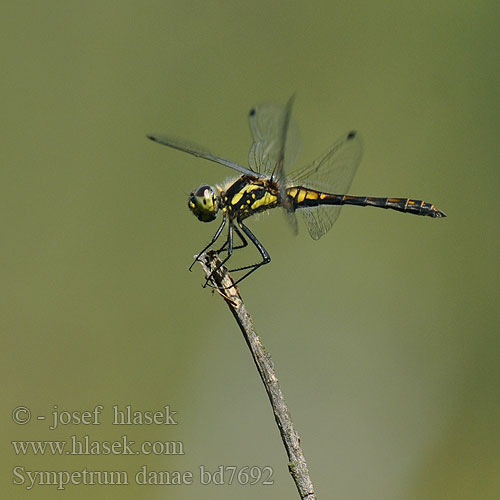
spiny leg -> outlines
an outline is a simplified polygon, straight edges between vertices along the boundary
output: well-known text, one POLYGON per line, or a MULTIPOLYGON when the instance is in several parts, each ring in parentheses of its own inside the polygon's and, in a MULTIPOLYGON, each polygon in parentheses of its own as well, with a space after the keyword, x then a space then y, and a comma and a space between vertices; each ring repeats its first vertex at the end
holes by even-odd
POLYGON ((228 272, 234 272, 248 269, 250 270, 246 273, 235 282, 235 284, 239 283, 253 272, 262 266, 270 263, 271 259, 270 255, 265 248, 248 227, 244 225, 241 221, 238 221, 239 226, 245 233, 252 243, 255 245, 262 257, 262 261, 258 263, 237 268, 231 270, 228 272))
MULTIPOLYGON (((240 245, 233 246, 233 250, 240 249, 245 247, 248 246, 248 242, 239 230, 237 226, 233 226, 236 233, 239 237, 241 241, 240 245)), ((218 254, 224 251, 228 243, 228 239, 226 239, 226 240, 222 247, 218 250, 215 252, 218 254)))
POLYGON ((211 285, 209 282, 214 274, 227 262, 232 255, 233 251, 233 231, 234 227, 232 222, 230 219, 229 223, 228 236, 226 242, 223 246, 228 245, 227 256, 222 260, 218 264, 207 277, 203 286, 204 289, 207 285, 213 288, 218 288, 211 285))
POLYGON ((198 257, 214 244, 219 237, 223 230, 225 226, 227 221, 226 217, 224 217, 221 224, 217 230, 209 244, 204 247, 197 255, 195 259, 189 268, 189 271, 192 271, 192 269, 195 263, 199 261, 198 257))
MULTIPOLYGON (((240 282, 247 277, 256 270, 262 266, 269 263, 271 261, 271 257, 265 248, 250 230, 250 229, 243 224, 239 219, 238 224, 243 231, 254 245, 255 245, 262 257, 262 261, 258 263, 237 268, 229 270, 229 272, 233 272, 245 270, 249 269, 250 270, 237 280, 234 283, 231 287, 225 287, 230 288, 240 282)), ((238 230, 235 226, 235 230, 238 231, 238 230)), ((221 288, 217 287, 212 287, 215 288, 221 288)), ((225 258, 224 262, 227 260, 225 258)))

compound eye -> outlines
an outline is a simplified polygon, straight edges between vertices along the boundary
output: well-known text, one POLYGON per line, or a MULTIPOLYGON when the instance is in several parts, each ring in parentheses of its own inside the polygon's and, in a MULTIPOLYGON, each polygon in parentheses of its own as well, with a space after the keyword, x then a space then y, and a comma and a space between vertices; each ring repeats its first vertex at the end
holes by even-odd
POLYGON ((213 198, 214 194, 214 190, 213 190, 212 186, 207 185, 203 185, 198 188, 192 195, 198 198, 203 199, 209 199, 213 198))
POLYGON ((219 210, 217 197, 215 193, 215 189, 211 186, 207 185, 203 185, 191 193, 188 202, 188 206, 193 213, 200 221, 209 222, 215 219, 219 210))

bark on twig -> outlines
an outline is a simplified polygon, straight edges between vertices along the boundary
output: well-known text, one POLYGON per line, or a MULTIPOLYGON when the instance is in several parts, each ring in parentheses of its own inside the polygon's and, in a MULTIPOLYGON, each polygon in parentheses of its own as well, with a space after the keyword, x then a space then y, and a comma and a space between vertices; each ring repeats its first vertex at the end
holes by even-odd
MULTIPOLYGON (((289 459, 288 468, 294 480, 300 496, 301 500, 316 500, 316 498, 305 459, 300 446, 300 439, 293 425, 289 411, 280 388, 272 360, 262 344, 254 328, 251 316, 246 309, 238 289, 228 272, 224 268, 214 273, 210 280, 211 284, 217 288, 220 295, 224 298, 244 336, 268 395, 279 430, 289 459)), ((220 262, 214 251, 201 254, 198 258, 207 276, 211 274, 220 262)))

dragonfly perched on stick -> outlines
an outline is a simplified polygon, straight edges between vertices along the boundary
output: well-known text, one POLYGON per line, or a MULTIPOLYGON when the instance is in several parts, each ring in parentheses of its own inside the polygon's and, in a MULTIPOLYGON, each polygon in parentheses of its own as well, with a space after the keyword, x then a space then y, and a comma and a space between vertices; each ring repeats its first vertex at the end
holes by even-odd
MULTIPOLYGON (((287 169, 296 162, 300 147, 300 141, 297 127, 291 119, 293 95, 284 107, 275 103, 253 107, 248 115, 253 141, 249 154, 249 168, 215 155, 201 146, 171 136, 151 134, 147 138, 164 145, 224 165, 239 173, 240 177, 225 184, 215 186, 203 185, 189 194, 188 207, 201 222, 212 222, 222 211, 222 222, 210 242, 200 251, 199 256, 215 244, 228 225, 226 241, 216 253, 225 254, 219 267, 225 264, 236 250, 248 246, 248 239, 259 251, 261 258, 259 262, 231 269, 230 272, 246 271, 234 284, 240 282, 262 266, 270 262, 271 258, 266 249, 244 222, 250 216, 278 207, 283 208, 293 229, 297 231, 296 211, 302 215, 309 233, 313 239, 318 239, 331 229, 338 217, 343 205, 370 206, 436 218, 446 217, 446 214, 430 203, 408 198, 355 196, 347 194, 363 152, 358 132, 350 131, 342 136, 311 164, 286 174, 287 169), (235 233, 240 241, 235 243, 235 233)), ((205 285, 211 281, 208 277, 205 285)))

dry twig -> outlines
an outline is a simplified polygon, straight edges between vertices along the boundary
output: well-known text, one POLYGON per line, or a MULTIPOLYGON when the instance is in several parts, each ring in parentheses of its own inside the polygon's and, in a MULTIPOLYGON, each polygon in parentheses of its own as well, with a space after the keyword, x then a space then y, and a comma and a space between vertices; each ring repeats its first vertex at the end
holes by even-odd
POLYGON ((273 411, 289 460, 288 467, 297 487, 301 500, 316 500, 316 498, 305 459, 300 446, 300 439, 293 425, 289 411, 280 388, 271 358, 262 344, 254 328, 251 316, 246 309, 238 289, 228 272, 223 268, 211 275, 214 270, 220 262, 215 252, 202 253, 198 258, 207 276, 211 276, 210 280, 225 300, 244 336, 268 395, 273 411))

